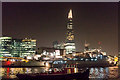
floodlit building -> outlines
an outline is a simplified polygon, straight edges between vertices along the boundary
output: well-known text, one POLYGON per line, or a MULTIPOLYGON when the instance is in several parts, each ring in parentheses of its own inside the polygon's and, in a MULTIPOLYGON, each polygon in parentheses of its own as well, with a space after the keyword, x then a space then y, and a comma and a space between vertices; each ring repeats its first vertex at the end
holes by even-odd
POLYGON ((22 39, 12 39, 12 52, 11 53, 13 57, 20 57, 22 53, 22 50, 21 52, 22 48, 21 46, 22 42, 22 39))
POLYGON ((36 40, 30 39, 12 39, 12 37, 0 37, 0 54, 1 56, 12 57, 17 57, 32 56, 34 53, 35 55, 36 50, 35 52, 36 46, 36 40))
POLYGON ((21 49, 22 47, 21 51, 22 51, 21 57, 27 56, 31 56, 35 54, 36 50, 36 40, 32 39, 31 39, 26 38, 22 40, 21 49))
POLYGON ((51 58, 57 58, 65 55, 65 49, 59 49, 47 47, 40 47, 37 52, 41 52, 39 53, 38 54, 50 57, 51 58))
POLYGON ((11 56, 12 48, 12 37, 0 37, 0 55, 3 56, 7 56, 7 57, 11 56))
POLYGON ((76 51, 75 43, 74 38, 74 32, 72 18, 73 20, 72 12, 71 8, 68 14, 68 18, 67 29, 66 42, 65 44, 66 54, 72 53, 76 51))

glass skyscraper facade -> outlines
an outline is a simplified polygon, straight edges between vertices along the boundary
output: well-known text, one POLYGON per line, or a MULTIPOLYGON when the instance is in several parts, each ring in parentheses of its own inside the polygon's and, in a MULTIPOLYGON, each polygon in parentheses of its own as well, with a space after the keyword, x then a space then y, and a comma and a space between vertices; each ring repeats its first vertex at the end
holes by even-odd
POLYGON ((66 42, 65 46, 66 52, 66 54, 72 53, 76 51, 74 37, 74 33, 72 20, 73 16, 72 15, 72 10, 70 10, 68 14, 68 20, 67 27, 67 31, 66 42))
POLYGON ((30 39, 25 38, 27 39, 12 39, 12 37, 0 37, 0 55, 3 56, 9 57, 9 56, 13 57, 17 57, 32 56, 34 53, 35 55, 36 49, 36 40, 30 39))
POLYGON ((22 42, 22 39, 12 39, 12 52, 11 53, 13 57, 20 57, 22 53, 22 50, 21 52, 22 48, 21 46, 22 42))
POLYGON ((12 48, 12 44, 11 46, 12 42, 12 37, 0 37, 0 55, 3 56, 11 56, 12 48))
POLYGON ((36 40, 30 39, 26 39, 28 38, 24 39, 23 38, 21 46, 22 50, 21 49, 22 53, 21 55, 22 57, 25 56, 31 56, 35 54, 36 50, 36 40))

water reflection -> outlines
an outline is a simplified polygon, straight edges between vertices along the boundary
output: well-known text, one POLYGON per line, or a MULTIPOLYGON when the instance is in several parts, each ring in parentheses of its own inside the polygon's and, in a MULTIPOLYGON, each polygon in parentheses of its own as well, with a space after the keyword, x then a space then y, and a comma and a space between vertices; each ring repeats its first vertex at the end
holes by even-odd
POLYGON ((35 73, 44 72, 45 68, 1 68, 2 70, 2 75, 1 73, 2 78, 16 78, 16 74, 21 73, 21 74, 28 73, 35 73))
POLYGON ((109 67, 109 78, 112 78, 120 76, 118 74, 118 67, 109 67))
MULTIPOLYGON (((32 68, 0 68, 1 70, 0 74, 1 72, 2 74, 0 76, 4 78, 17 78, 16 75, 16 74, 21 73, 21 74, 28 73, 39 73, 44 72, 49 70, 49 68, 41 67, 34 67, 32 68)), ((104 68, 100 67, 101 68, 90 68, 90 73, 89 78, 117 78, 118 76, 118 67, 108 67, 104 68)), ((75 68, 76 73, 78 70, 78 68, 75 68)))
POLYGON ((89 78, 117 78, 118 76, 118 67, 117 66, 115 67, 109 67, 101 68, 103 67, 97 68, 92 68, 90 69, 90 73, 89 78))

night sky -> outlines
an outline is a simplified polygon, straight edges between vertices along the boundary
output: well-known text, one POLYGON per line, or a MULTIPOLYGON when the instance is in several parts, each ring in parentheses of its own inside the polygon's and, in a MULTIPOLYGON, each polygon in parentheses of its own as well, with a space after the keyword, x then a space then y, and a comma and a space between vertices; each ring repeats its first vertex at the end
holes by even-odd
POLYGON ((15 3, 8 3, 4 2, 6 3, 2 3, 2 17, 3 35, 7 36, 11 36, 11 37, 20 39, 25 37, 30 38, 37 39, 37 47, 52 47, 52 43, 53 41, 64 42, 67 30, 66 32, 66 26, 68 21, 67 16, 70 8, 71 9, 73 10, 73 20, 75 35, 75 40, 77 51, 83 51, 84 47, 85 39, 89 44, 90 42, 90 48, 97 48, 99 47, 98 43, 100 40, 101 44, 102 50, 107 52, 107 55, 117 55, 118 53, 118 18, 118 10, 117 3, 110 2, 108 3, 91 3, 93 2, 87 3, 80 2, 74 3, 47 3, 39 2, 35 3, 31 2, 27 3, 23 2, 15 3))

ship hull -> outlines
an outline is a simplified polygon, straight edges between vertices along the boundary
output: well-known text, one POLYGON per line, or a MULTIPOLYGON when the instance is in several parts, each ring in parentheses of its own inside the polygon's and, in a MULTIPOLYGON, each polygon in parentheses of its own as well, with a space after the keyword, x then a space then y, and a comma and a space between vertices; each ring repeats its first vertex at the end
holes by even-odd
POLYGON ((17 74, 17 77, 21 80, 65 80, 78 79, 85 80, 89 80, 89 69, 87 70, 86 71, 82 73, 78 73, 66 74, 17 74))

